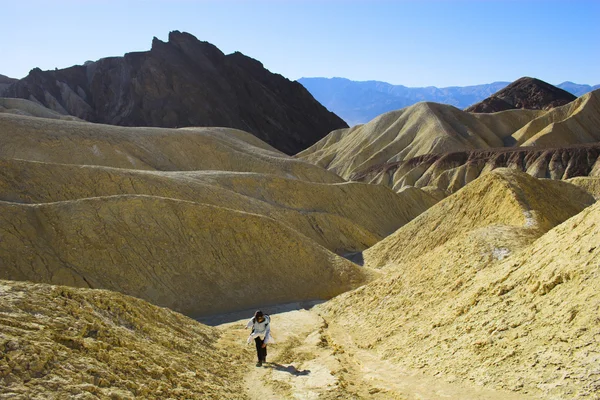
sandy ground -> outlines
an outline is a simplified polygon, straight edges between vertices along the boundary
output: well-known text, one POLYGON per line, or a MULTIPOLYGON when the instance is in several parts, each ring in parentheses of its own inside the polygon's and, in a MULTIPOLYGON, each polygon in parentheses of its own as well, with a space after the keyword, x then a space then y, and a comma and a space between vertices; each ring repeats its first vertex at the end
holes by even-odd
POLYGON ((350 337, 343 330, 319 316, 318 307, 310 310, 302 309, 277 311, 271 314, 273 335, 277 343, 269 345, 267 361, 262 367, 257 367, 254 343, 246 345, 247 332, 244 328, 248 318, 217 325, 224 332, 218 344, 231 352, 242 354, 248 365, 245 381, 246 394, 249 399, 387 399, 501 399, 506 400, 531 398, 522 395, 504 391, 497 391, 474 386, 452 384, 435 377, 426 376, 418 372, 407 370, 381 359, 373 352, 357 348, 350 337))

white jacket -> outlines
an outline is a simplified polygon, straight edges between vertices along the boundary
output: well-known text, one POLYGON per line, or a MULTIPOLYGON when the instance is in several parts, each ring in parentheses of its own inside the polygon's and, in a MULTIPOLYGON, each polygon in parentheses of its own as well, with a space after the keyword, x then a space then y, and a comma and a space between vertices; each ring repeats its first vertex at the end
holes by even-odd
POLYGON ((270 333, 270 317, 265 314, 263 322, 258 322, 254 317, 249 320, 245 328, 252 328, 252 331, 247 340, 248 344, 257 337, 259 337, 263 340, 265 344, 274 343, 274 339, 272 337, 270 333))

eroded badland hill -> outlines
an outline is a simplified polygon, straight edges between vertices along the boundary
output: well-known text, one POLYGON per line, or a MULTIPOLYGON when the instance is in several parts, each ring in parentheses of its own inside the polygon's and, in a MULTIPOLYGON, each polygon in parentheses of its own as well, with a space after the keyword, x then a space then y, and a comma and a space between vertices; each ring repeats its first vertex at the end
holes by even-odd
POLYGON ((12 99, 0 103, 0 397, 19 399, 106 398, 273 399, 426 399, 596 399, 600 390, 600 296, 600 231, 597 91, 568 104, 548 110, 512 110, 491 114, 473 114, 439 104, 424 103, 381 116, 363 126, 335 131, 296 158, 286 155, 248 132, 227 128, 159 128, 110 126, 69 119, 36 103, 12 99), (274 339, 263 367, 254 366, 254 347, 246 345, 245 319, 259 306, 271 314, 274 339))

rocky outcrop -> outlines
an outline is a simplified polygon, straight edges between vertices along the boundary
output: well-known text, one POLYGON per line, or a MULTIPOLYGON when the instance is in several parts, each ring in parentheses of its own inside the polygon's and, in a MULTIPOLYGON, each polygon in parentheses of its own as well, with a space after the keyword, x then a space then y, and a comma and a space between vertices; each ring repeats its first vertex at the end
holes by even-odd
POLYGON ((104 58, 94 62, 53 71, 32 70, 28 76, 13 84, 5 90, 5 96, 29 99, 60 113, 73 115, 87 121, 126 126, 183 127, 192 126, 218 126, 235 128, 248 131, 280 150, 291 155, 309 146, 333 130, 347 126, 341 119, 318 103, 302 85, 270 72, 259 62, 240 53, 225 55, 217 48, 209 43, 200 41, 190 34, 172 31, 166 43, 154 38, 151 51, 128 53, 123 57, 104 58))
POLYGON ((512 83, 486 99, 465 109, 465 111, 477 113, 490 113, 512 109, 526 109, 547 110, 564 105, 576 99, 577 97, 566 91, 538 79, 527 77, 523 77, 512 83))
POLYGON ((467 151, 442 154, 433 154, 417 157, 406 161, 386 164, 374 167, 352 176, 353 180, 382 184, 391 187, 395 190, 400 190, 403 186, 434 187, 452 194, 483 174, 498 168, 506 167, 525 172, 534 177, 562 180, 577 177, 600 176, 600 144, 590 144, 564 148, 515 148, 467 151))
POLYGON ((83 289, 26 282, 0 281, 0 306, 2 313, 0 320, 0 346, 2 353, 0 360, 0 398, 17 399, 113 398, 124 399, 208 398, 239 399, 243 388, 243 373, 246 366, 237 355, 225 352, 217 343, 222 334, 218 329, 209 327, 168 309, 152 305, 142 300, 110 291, 83 289))

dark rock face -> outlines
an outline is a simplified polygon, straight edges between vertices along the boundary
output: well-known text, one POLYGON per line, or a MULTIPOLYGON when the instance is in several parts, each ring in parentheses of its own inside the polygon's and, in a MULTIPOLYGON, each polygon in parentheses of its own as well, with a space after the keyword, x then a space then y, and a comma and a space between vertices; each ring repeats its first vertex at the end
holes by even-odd
POLYGON ((412 186, 424 187, 429 185, 438 186, 438 178, 443 175, 447 175, 449 181, 457 182, 452 186, 442 188, 450 192, 454 192, 479 176, 482 172, 505 167, 517 169, 539 178, 562 180, 576 177, 599 176, 600 172, 600 143, 594 143, 562 148, 549 148, 529 147, 476 150, 438 154, 429 154, 398 162, 377 165, 352 176, 351 180, 367 182, 377 182, 393 188, 400 179, 412 186), (405 180, 410 176, 410 181, 405 180))
POLYGON ((477 113, 488 113, 502 111, 510 109, 533 109, 546 110, 564 105, 576 99, 576 97, 570 93, 540 80, 527 77, 519 79, 486 99, 465 109, 465 111, 477 113))
POLYGON ((0 74, 0 96, 2 96, 5 89, 13 83, 17 81, 17 79, 10 78, 6 76, 0 74))
POLYGON ((32 70, 27 77, 11 85, 5 91, 5 96, 25 98, 36 101, 53 110, 94 122, 126 126, 184 127, 189 126, 220 126, 236 128, 248 131, 285 153, 294 154, 311 145, 333 130, 347 126, 345 122, 318 103, 302 85, 270 72, 259 62, 240 53, 225 55, 212 44, 200 41, 190 34, 173 31, 166 43, 154 38, 151 51, 128 53, 123 57, 112 57, 60 70, 50 71, 32 70))

